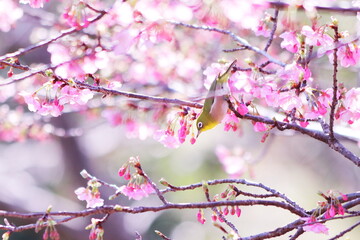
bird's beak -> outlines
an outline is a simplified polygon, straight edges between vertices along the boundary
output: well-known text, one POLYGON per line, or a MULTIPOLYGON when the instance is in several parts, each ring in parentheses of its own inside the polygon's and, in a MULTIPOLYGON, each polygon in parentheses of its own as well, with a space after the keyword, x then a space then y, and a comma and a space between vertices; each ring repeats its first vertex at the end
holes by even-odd
POLYGON ((196 136, 197 139, 200 134, 201 132, 199 129, 198 132, 196 136))

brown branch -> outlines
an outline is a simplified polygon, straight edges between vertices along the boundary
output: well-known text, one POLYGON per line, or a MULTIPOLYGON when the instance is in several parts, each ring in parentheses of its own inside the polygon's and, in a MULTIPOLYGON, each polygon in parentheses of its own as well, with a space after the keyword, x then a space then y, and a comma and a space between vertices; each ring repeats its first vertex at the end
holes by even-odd
POLYGON ((357 166, 360 167, 360 158, 350 151, 337 140, 332 139, 327 135, 322 132, 305 128, 302 127, 294 123, 288 123, 270 119, 265 117, 254 115, 249 114, 241 115, 234 107, 230 100, 228 102, 229 108, 238 118, 251 120, 257 122, 261 122, 267 124, 276 128, 281 131, 288 130, 293 130, 311 137, 327 144, 334 150, 338 152, 357 166))
POLYGON ((165 205, 169 203, 165 198, 163 194, 157 186, 144 171, 143 171, 141 166, 140 163, 136 163, 138 164, 135 164, 135 168, 137 168, 139 174, 145 178, 151 185, 159 199, 161 200, 164 205, 165 203, 165 205))
MULTIPOLYGON (((239 234, 238 229, 236 228, 234 224, 227 219, 216 207, 213 207, 212 209, 221 220, 227 224, 238 236, 239 234)), ((206 185, 203 184, 203 189, 204 187, 207 188, 203 191, 205 191, 206 200, 209 202, 213 202, 212 201, 210 198, 209 191, 207 187, 207 183, 205 183, 206 185)))
POLYGON ((215 27, 205 26, 201 26, 193 24, 188 24, 180 22, 174 21, 169 20, 168 23, 178 26, 185 27, 198 30, 202 30, 214 32, 230 36, 234 41, 240 44, 248 49, 253 51, 263 56, 273 63, 274 63, 280 66, 284 67, 286 64, 276 59, 270 55, 265 51, 260 49, 257 47, 250 45, 250 43, 246 40, 240 37, 234 33, 229 30, 220 29, 215 27))
POLYGON ((278 20, 279 9, 275 9, 274 16, 272 19, 273 23, 273 26, 271 30, 270 36, 264 49, 265 52, 267 52, 272 42, 277 28, 277 24, 278 20))
POLYGON ((114 95, 123 96, 128 98, 132 98, 142 100, 146 100, 161 103, 178 105, 201 109, 203 105, 202 104, 178 99, 161 97, 151 96, 143 94, 121 91, 110 89, 104 87, 91 85, 83 82, 76 81, 77 87, 81 89, 89 89, 89 90, 101 93, 105 95, 114 95))
POLYGON ((334 240, 338 239, 343 236, 347 233, 351 231, 357 227, 360 226, 360 221, 358 222, 345 230, 341 232, 335 236, 329 239, 330 240, 334 240))
POLYGON ((281 236, 297 228, 303 224, 304 222, 304 220, 299 219, 294 221, 293 222, 286 225, 278 228, 272 231, 266 232, 259 234, 251 236, 238 239, 239 240, 259 240, 276 237, 281 236))
MULTIPOLYGON (((304 128, 294 123, 288 123, 270 119, 269 118, 255 115, 247 114, 243 116, 237 112, 231 102, 229 100, 229 109, 239 118, 251 120, 257 122, 261 122, 273 126, 282 131, 291 129, 311 137, 327 144, 334 150, 338 152, 358 166, 360 166, 360 158, 343 146, 338 140, 330 138, 328 134, 321 132, 304 128)), ((83 89, 87 89, 107 95, 117 95, 135 99, 144 100, 168 104, 172 104, 182 106, 186 106, 199 109, 203 107, 203 105, 199 103, 177 99, 145 95, 146 94, 135 93, 110 89, 100 86, 96 86, 79 81, 75 81, 77 88, 83 89)), ((59 66, 67 63, 62 63, 55 66, 46 66, 38 70, 28 73, 20 74, 21 76, 16 78, 14 77, 6 79, 8 81, 0 85, 0 86, 7 85, 27 78, 33 75, 38 74, 46 75, 45 71, 49 69, 54 69, 59 66)), ((70 84, 69 80, 56 77, 60 80, 68 84, 70 84)), ((26 69, 28 67, 20 65, 26 69)), ((13 67, 18 66, 13 64, 13 67)), ((333 116, 335 114, 329 114, 333 116)), ((336 104, 331 105, 335 106, 336 104)))
MULTIPOLYGON (((244 179, 216 179, 218 180, 213 180, 207 181, 207 185, 212 186, 212 185, 225 184, 243 184, 243 185, 255 187, 260 188, 272 194, 276 197, 280 198, 285 201, 297 210, 298 213, 303 213, 306 211, 298 205, 293 201, 290 199, 285 195, 261 183, 259 183, 248 181, 244 179)), ((199 183, 195 184, 177 187, 169 184, 168 183, 169 187, 167 189, 163 190, 162 189, 163 193, 170 192, 191 190, 202 187, 203 185, 202 183, 199 183)))
MULTIPOLYGON (((337 91, 338 91, 337 71, 338 63, 337 64, 338 57, 337 53, 339 48, 335 48, 333 51, 333 95, 330 112, 329 129, 329 134, 331 142, 331 143, 329 142, 330 145, 332 145, 334 140, 335 140, 334 132, 334 128, 335 112, 338 101, 337 91)), ((335 34, 334 39, 334 43, 336 47, 340 39, 339 38, 338 28, 337 24, 333 24, 332 28, 334 29, 335 34)))
MULTIPOLYGON (((1 62, 9 58, 17 57, 24 54, 28 53, 38 48, 45 46, 62 38, 73 33, 81 31, 84 28, 80 29, 74 27, 66 30, 63 30, 58 36, 45 40, 41 41, 38 43, 22 49, 20 49, 12 53, 9 53, 2 56, 0 56, 0 62, 1 62)), ((89 26, 90 24, 95 22, 102 18, 106 13, 107 15, 107 11, 100 11, 101 13, 93 18, 89 19, 89 26)))

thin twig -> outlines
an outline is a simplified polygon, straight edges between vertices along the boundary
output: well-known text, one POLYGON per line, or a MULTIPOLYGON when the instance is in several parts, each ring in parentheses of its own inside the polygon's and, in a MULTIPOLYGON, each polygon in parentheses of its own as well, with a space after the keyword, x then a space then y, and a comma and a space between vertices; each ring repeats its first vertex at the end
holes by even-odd
POLYGON ((279 9, 275 9, 274 16, 272 19, 273 23, 273 25, 271 31, 270 36, 264 49, 265 52, 267 52, 274 38, 275 32, 276 32, 278 19, 279 9))
POLYGON ((157 186, 144 171, 143 171, 141 166, 140 163, 138 163, 134 166, 138 169, 138 173, 146 179, 148 183, 150 183, 152 187, 156 193, 158 197, 163 203, 163 204, 167 205, 169 203, 165 198, 163 194, 157 186))
POLYGON ((335 236, 329 239, 330 240, 334 240, 338 239, 343 236, 347 233, 351 231, 357 227, 360 226, 360 221, 358 222, 345 230, 341 232, 335 236))
MULTIPOLYGON (((330 112, 329 129, 329 136, 331 141, 335 140, 334 132, 334 128, 335 112, 338 101, 337 91, 338 91, 337 73, 338 69, 337 70, 338 65, 337 61, 338 57, 337 53, 339 48, 335 48, 333 51, 333 95, 330 112)), ((335 34, 334 38, 334 42, 335 46, 338 44, 339 40, 338 26, 334 23, 333 27, 335 34)), ((330 141, 329 144, 331 145, 330 141)))
MULTIPOLYGON (((251 120, 255 122, 261 122, 267 124, 276 128, 281 131, 288 130, 293 130, 311 137, 320 141, 324 143, 329 144, 329 136, 320 131, 312 130, 302 127, 294 123, 289 123, 275 120, 260 116, 248 114, 242 115, 235 109, 231 101, 228 100, 229 108, 238 118, 251 120)), ((360 158, 350 151, 338 141, 336 139, 331 141, 330 147, 334 150, 338 152, 357 166, 360 167, 360 158)))
MULTIPOLYGON (((262 189, 273 194, 275 196, 284 200, 289 204, 296 209, 298 213, 303 213, 304 217, 305 215, 305 210, 285 195, 281 193, 276 190, 264 185, 265 184, 250 181, 243 179, 216 179, 218 180, 213 180, 207 181, 207 184, 211 186, 211 185, 226 184, 244 184, 242 185, 257 187, 262 189)), ((196 183, 198 184, 193 184, 191 185, 178 187, 174 188, 170 187, 164 190, 163 191, 162 189, 163 193, 168 192, 181 191, 190 190, 202 187, 204 185, 201 183, 196 183)))
POLYGON ((169 238, 161 232, 157 230, 155 230, 155 233, 161 237, 162 239, 167 240, 172 240, 169 238))
MULTIPOLYGON (((13 58, 30 52, 38 48, 45 46, 62 38, 73 33, 83 30, 83 29, 84 28, 80 29, 74 27, 69 29, 61 31, 61 32, 58 36, 45 40, 41 41, 38 43, 22 49, 20 49, 12 53, 9 53, 2 56, 0 56, 0 62, 1 62, 9 58, 13 58)), ((89 24, 93 23, 97 21, 107 14, 107 11, 100 11, 99 10, 100 14, 88 20, 89 24)))
POLYGON ((280 66, 284 67, 286 64, 276 59, 270 55, 265 51, 260 49, 257 47, 250 45, 250 43, 246 40, 240 37, 234 33, 229 30, 220 29, 215 27, 206 26, 202 26, 193 24, 188 24, 180 22, 169 20, 168 23, 178 26, 190 28, 200 30, 215 32, 227 35, 231 37, 235 42, 239 43, 243 46, 247 47, 248 49, 253 51, 263 56, 269 60, 270 61, 280 66))
MULTIPOLYGON (((227 225, 238 235, 239 235, 238 230, 232 222, 231 222, 227 219, 225 217, 215 206, 213 209, 212 207, 212 211, 214 211, 219 218, 227 225)), ((206 199, 208 202, 212 202, 212 200, 210 198, 209 192, 207 186, 206 187, 205 193, 206 199)))

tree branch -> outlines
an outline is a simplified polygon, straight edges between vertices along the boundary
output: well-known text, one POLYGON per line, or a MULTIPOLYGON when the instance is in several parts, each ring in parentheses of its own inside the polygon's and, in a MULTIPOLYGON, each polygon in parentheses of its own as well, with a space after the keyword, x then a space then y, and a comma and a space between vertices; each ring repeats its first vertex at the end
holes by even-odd
MULTIPOLYGON (((338 48, 336 47, 333 51, 333 94, 330 112, 329 133, 329 135, 331 142, 335 140, 334 131, 334 126, 335 112, 338 101, 337 91, 338 91, 337 73, 338 69, 337 70, 338 65, 337 61, 338 59, 337 52, 338 52, 338 48)), ((335 23, 332 27, 334 30, 335 34, 334 38, 334 42, 335 46, 337 46, 339 41, 339 38, 338 27, 335 23)))
POLYGON ((274 13, 274 17, 272 18, 273 24, 273 26, 271 30, 270 36, 264 49, 265 52, 267 52, 274 38, 275 32, 276 32, 278 19, 279 9, 276 8, 274 13))
POLYGON ((242 115, 236 110, 230 100, 228 100, 228 104, 229 108, 238 118, 251 120, 257 122, 261 122, 277 128, 278 130, 282 131, 291 129, 311 137, 327 144, 334 150, 338 152, 357 166, 360 167, 360 158, 350 151, 345 147, 337 140, 332 139, 327 135, 322 132, 305 128, 293 123, 288 123, 270 119, 265 117, 248 114, 242 115))
MULTIPOLYGON (((73 33, 78 32, 84 29, 84 28, 79 29, 74 27, 71 28, 66 30, 61 31, 61 33, 55 37, 45 40, 41 41, 34 45, 21 49, 18 50, 12 53, 9 53, 2 56, 0 56, 0 62, 1 62, 9 58, 13 58, 30 52, 38 48, 45 46, 62 38, 73 33)), ((108 13, 107 11, 98 11, 100 14, 88 20, 89 24, 90 25, 95 22, 102 18, 102 17, 108 13)))
POLYGON ((246 40, 238 36, 234 33, 228 30, 220 29, 215 27, 205 26, 201 26, 193 24, 188 24, 180 22, 169 20, 168 23, 178 26, 190 28, 200 30, 215 32, 230 36, 235 42, 239 43, 248 49, 253 51, 263 56, 269 60, 269 61, 278 65, 284 67, 286 64, 276 59, 270 55, 265 51, 260 49, 257 47, 250 45, 250 43, 246 40))

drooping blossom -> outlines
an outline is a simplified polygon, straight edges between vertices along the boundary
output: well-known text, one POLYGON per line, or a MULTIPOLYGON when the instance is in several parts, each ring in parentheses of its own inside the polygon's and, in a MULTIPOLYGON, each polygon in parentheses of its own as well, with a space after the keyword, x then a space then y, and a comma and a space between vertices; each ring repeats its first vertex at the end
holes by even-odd
POLYGON ((184 143, 186 139, 186 137, 188 134, 188 127, 186 123, 186 121, 182 120, 180 122, 180 129, 178 131, 178 138, 180 143, 184 143))
POLYGON ((98 207, 103 206, 104 202, 104 200, 100 198, 100 192, 97 191, 95 192, 92 191, 88 188, 81 187, 77 189, 76 188, 75 193, 79 200, 86 201, 87 203, 87 208, 94 208, 98 207))
POLYGON ((60 116, 64 108, 64 106, 60 104, 58 99, 56 98, 53 100, 49 100, 47 99, 43 100, 39 98, 36 94, 32 94, 24 91, 20 92, 19 95, 23 97, 25 102, 28 106, 29 111, 40 113, 38 114, 45 116, 50 115, 54 117, 56 117, 60 116))
POLYGON ((59 103, 63 105, 68 103, 74 105, 72 104, 84 105, 91 99, 92 99, 94 94, 88 89, 78 89, 67 85, 63 87, 62 87, 60 91, 59 103))
POLYGON ((231 113, 227 113, 222 121, 224 124, 224 130, 227 131, 231 130, 235 132, 238 129, 239 125, 239 121, 240 123, 238 116, 237 118, 233 112, 229 112, 231 113))
POLYGON ((171 131, 167 130, 156 130, 154 134, 154 139, 159 142, 163 144, 165 147, 172 148, 178 148, 181 144, 179 140, 171 131))
POLYGON ((97 219, 93 218, 91 220, 91 224, 87 225, 85 229, 89 230, 90 229, 89 239, 92 240, 103 240, 104 230, 101 225, 102 220, 101 219, 97 219))
POLYGON ((242 116, 246 115, 249 111, 246 105, 241 103, 239 104, 238 105, 237 110, 242 116))
POLYGON ((264 132, 268 130, 265 123, 259 122, 255 122, 254 125, 254 131, 257 132, 264 132))
POLYGON ((269 23, 271 22, 270 18, 267 18, 260 20, 258 24, 253 30, 256 36, 270 37, 271 32, 271 28, 269 27, 269 23))
POLYGON ((89 14, 86 10, 86 8, 85 4, 81 1, 78 2, 72 5, 63 15, 63 17, 66 21, 69 26, 74 27, 79 30, 83 28, 86 28, 89 24, 88 18, 89 19, 90 18, 89 14))
POLYGON ((204 216, 204 211, 203 209, 199 209, 198 214, 197 212, 197 217, 198 223, 199 221, 202 225, 203 224, 207 221, 206 220, 204 216))
POLYGON ((121 193, 128 197, 129 197, 129 199, 139 200, 145 197, 146 197, 150 196, 148 195, 154 192, 154 190, 151 184, 150 183, 145 181, 146 182, 141 183, 141 184, 129 182, 128 184, 120 187, 120 189, 121 193))
POLYGON ((281 38, 283 38, 283 41, 282 41, 280 46, 285 49, 292 53, 297 53, 300 47, 300 43, 297 36, 295 31, 288 31, 290 32, 285 32, 278 36, 281 38))
POLYGON ((328 234, 328 229, 324 224, 317 222, 316 223, 316 218, 313 216, 304 218, 301 219, 305 220, 305 224, 308 224, 304 226, 303 225, 303 230, 309 232, 319 233, 328 234))

